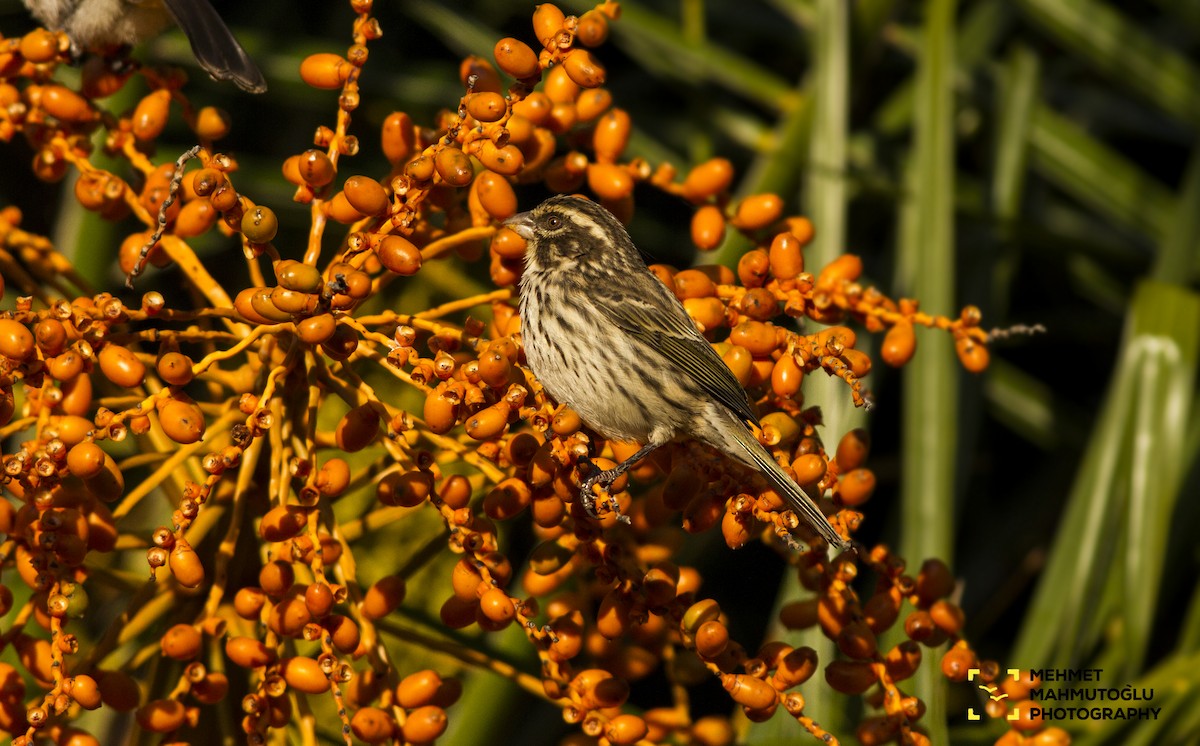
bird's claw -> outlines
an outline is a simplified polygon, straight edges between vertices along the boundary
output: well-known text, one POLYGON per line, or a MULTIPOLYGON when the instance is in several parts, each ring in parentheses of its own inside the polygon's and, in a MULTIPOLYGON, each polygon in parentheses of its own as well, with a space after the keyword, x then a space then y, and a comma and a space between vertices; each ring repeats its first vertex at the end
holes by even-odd
POLYGON ((629 517, 621 513, 619 503, 615 495, 609 491, 610 486, 621 473, 616 470, 596 470, 596 466, 589 464, 594 471, 581 484, 580 499, 585 511, 589 517, 599 520, 600 516, 596 508, 596 501, 591 488, 599 483, 608 495, 606 503, 619 522, 629 524, 629 517))

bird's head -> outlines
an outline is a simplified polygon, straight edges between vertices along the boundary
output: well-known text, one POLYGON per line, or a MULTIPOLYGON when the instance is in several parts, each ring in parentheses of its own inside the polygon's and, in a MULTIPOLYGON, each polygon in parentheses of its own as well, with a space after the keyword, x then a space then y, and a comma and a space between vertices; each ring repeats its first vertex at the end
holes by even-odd
POLYGON ((526 256, 527 270, 554 270, 585 267, 591 265, 613 267, 631 261, 640 261, 638 254, 625 228, 613 214, 599 204, 578 196, 559 195, 546 200, 530 211, 517 214, 505 221, 506 225, 526 241, 526 256))

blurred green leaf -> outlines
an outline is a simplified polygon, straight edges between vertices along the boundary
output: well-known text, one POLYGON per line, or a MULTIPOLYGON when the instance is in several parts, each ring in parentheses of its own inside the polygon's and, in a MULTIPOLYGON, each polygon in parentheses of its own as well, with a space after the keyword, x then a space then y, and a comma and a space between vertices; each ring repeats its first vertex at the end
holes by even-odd
POLYGON ((1111 4, 1094 0, 1018 0, 1016 5, 1028 19, 1069 50, 1083 58, 1113 81, 1190 125, 1200 124, 1200 98, 1195 94, 1200 88, 1200 70, 1185 57, 1171 48, 1160 35, 1154 37, 1115 10, 1111 4))
POLYGON ((1048 562, 1013 653, 1014 666, 1067 667, 1084 663, 1104 625, 1101 605, 1106 584, 1117 583, 1123 625, 1121 666, 1126 674, 1137 672, 1150 639, 1148 628, 1156 611, 1168 530, 1186 464, 1181 457, 1191 410, 1200 337, 1200 296, 1173 285, 1148 280, 1138 284, 1116 372, 1067 503, 1067 507, 1048 562))
POLYGON ((1139 231, 1155 239, 1163 237, 1174 212, 1175 198, 1163 185, 1152 178, 1128 158, 1089 135, 1084 128, 1046 106, 1035 108, 1031 138, 1035 156, 1033 167, 1046 178, 1118 226, 1139 231))

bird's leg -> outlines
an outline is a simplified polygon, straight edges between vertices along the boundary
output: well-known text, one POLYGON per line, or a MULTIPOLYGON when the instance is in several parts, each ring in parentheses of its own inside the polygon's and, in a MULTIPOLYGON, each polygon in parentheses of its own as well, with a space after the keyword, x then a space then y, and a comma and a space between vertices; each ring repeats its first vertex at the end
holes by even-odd
MULTIPOLYGON (((588 515, 594 518, 598 517, 595 505, 595 499, 592 493, 592 487, 597 484, 601 484, 605 489, 609 488, 613 482, 639 461, 655 450, 659 445, 648 444, 643 446, 635 453, 611 469, 599 470, 589 459, 588 463, 593 472, 581 483, 580 498, 584 508, 588 515)), ((610 493, 608 503, 613 513, 617 515, 620 522, 629 523, 630 519, 626 516, 621 514, 616 497, 610 493)))

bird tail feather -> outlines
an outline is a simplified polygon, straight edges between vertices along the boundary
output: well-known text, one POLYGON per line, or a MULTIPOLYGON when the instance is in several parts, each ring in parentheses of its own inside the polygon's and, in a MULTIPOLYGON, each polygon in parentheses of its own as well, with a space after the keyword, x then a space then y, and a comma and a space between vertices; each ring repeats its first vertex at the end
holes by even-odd
POLYGON ((839 534, 813 500, 779 465, 756 439, 750 430, 740 425, 732 429, 735 440, 747 458, 739 459, 756 466, 804 520, 832 546, 838 549, 846 549, 851 543, 839 534))

